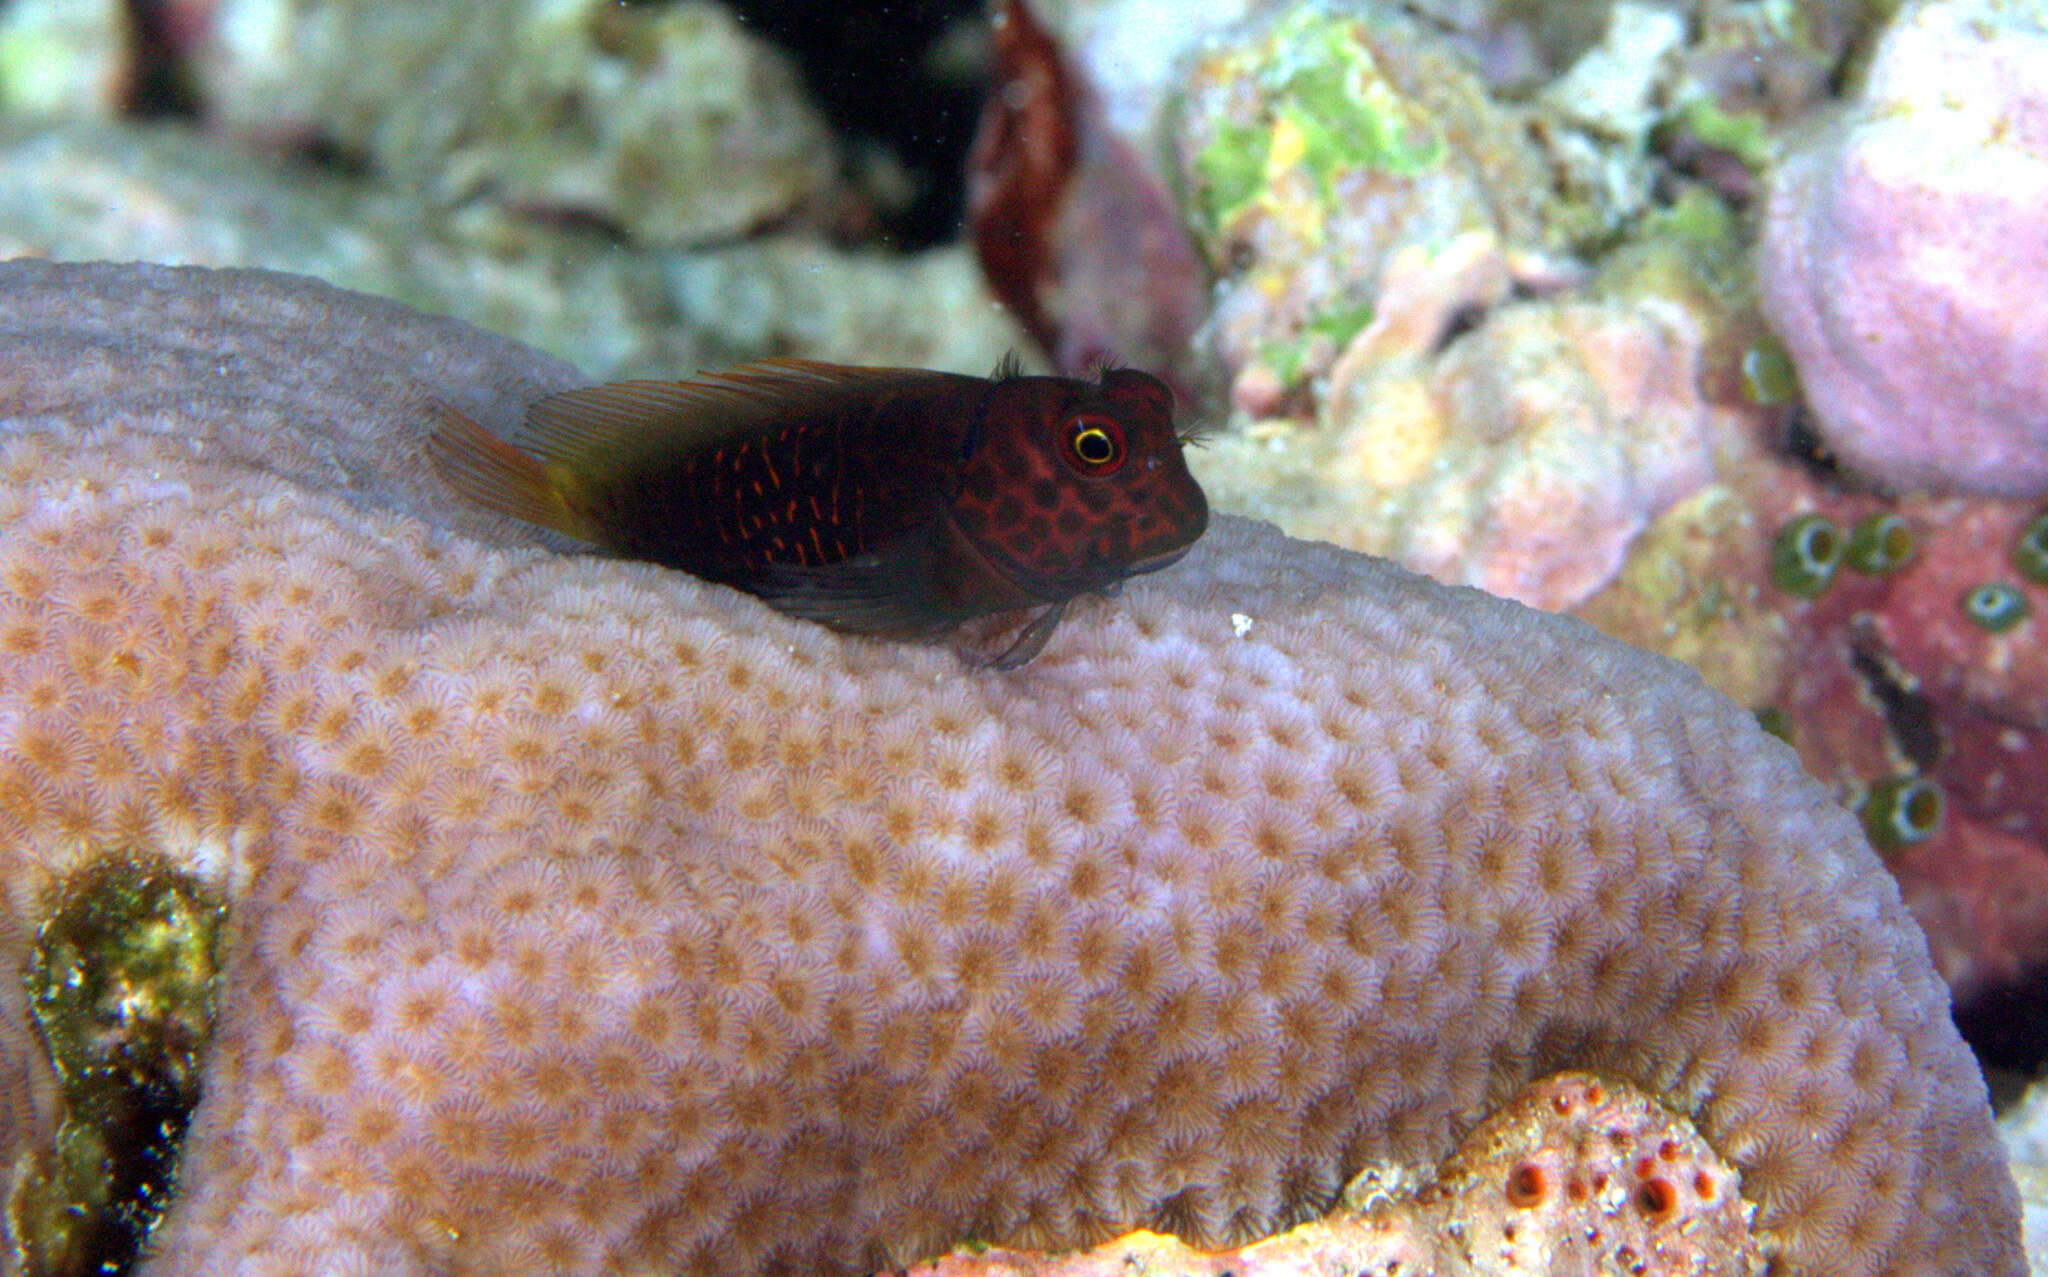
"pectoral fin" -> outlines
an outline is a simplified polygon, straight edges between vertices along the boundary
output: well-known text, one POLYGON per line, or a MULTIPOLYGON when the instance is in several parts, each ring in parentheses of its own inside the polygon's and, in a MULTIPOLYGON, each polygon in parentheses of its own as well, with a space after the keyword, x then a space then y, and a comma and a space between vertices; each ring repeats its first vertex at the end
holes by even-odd
POLYGON ((823 566, 771 566, 746 587, 781 612, 847 632, 894 637, 916 637, 938 633, 963 619, 955 610, 945 606, 933 582, 933 555, 928 532, 922 530, 876 550, 823 566))
POLYGON ((1006 649, 992 660, 986 663, 987 667, 1000 671, 1014 670, 1028 663, 1041 653, 1063 617, 1069 600, 1061 600, 1047 607, 1024 626, 1006 649))

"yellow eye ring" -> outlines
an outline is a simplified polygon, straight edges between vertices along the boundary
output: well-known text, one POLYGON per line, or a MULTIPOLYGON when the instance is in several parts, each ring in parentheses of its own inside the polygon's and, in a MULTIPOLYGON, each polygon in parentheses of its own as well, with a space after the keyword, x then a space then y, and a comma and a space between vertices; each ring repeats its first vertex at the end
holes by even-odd
POLYGON ((1113 473, 1122 466, 1126 455, 1125 439, 1121 425, 1113 418, 1098 413, 1076 415, 1067 422, 1064 456, 1070 465, 1082 474, 1103 475, 1113 473))

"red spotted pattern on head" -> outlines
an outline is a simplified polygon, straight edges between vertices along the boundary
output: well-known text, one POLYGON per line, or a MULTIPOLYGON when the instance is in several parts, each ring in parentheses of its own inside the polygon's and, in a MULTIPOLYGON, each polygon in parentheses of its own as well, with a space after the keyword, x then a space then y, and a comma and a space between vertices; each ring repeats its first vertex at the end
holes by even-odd
POLYGON ((1171 391, 1158 379, 1131 369, 1111 369, 1096 383, 1045 377, 1013 377, 995 386, 983 423, 981 444, 964 469, 950 516, 965 537, 1010 579, 1043 599, 1065 598, 1171 562, 1199 537, 1207 524, 1207 500, 1187 469, 1173 421, 1171 391))

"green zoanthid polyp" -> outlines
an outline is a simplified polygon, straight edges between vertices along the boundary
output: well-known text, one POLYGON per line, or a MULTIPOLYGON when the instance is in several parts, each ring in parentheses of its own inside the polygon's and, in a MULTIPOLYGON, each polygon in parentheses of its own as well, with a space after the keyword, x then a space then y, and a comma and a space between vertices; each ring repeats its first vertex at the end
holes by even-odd
POLYGON ((1879 780, 1872 785, 1860 812, 1864 828, 1874 846, 1883 851, 1895 851, 1926 841, 1940 831, 1945 813, 1945 797, 1938 783, 1926 776, 1908 775, 1879 780))
POLYGON ((1773 582, 1784 591, 1805 598, 1816 597, 1826 590, 1844 559, 1849 542, 1839 525, 1824 515, 1812 512, 1795 517, 1781 529, 1772 545, 1770 572, 1773 582))
POLYGON ((1961 606, 1966 616, 1981 629, 1992 634, 2003 634, 2015 628, 2027 619, 2030 609, 2027 597, 2016 587, 2006 582, 1990 582, 1975 587, 1964 596, 1961 606))
POLYGON ((1844 559, 1849 567, 1865 574, 1882 575, 1898 572, 1910 563, 1917 548, 1917 537, 1911 523, 1898 513, 1884 512, 1869 516, 1857 522, 1851 529, 1844 559))

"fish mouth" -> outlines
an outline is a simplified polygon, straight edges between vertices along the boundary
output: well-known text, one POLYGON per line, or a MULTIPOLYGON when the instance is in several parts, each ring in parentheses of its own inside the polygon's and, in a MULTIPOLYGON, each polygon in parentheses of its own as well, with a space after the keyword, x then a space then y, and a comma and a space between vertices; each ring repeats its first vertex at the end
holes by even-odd
POLYGON ((1128 563, 1123 570, 1126 575, 1139 575, 1154 572, 1170 566, 1182 559, 1192 547, 1188 545, 1183 545, 1143 559, 1134 560, 1128 563))
POLYGON ((1120 561, 1112 568, 1095 567, 1055 581, 1040 581, 1036 583, 1045 596, 1046 602, 1075 597, 1088 593, 1115 594, 1123 583, 1132 577, 1151 573, 1170 566, 1186 555, 1190 546, 1181 546, 1143 559, 1120 561))

